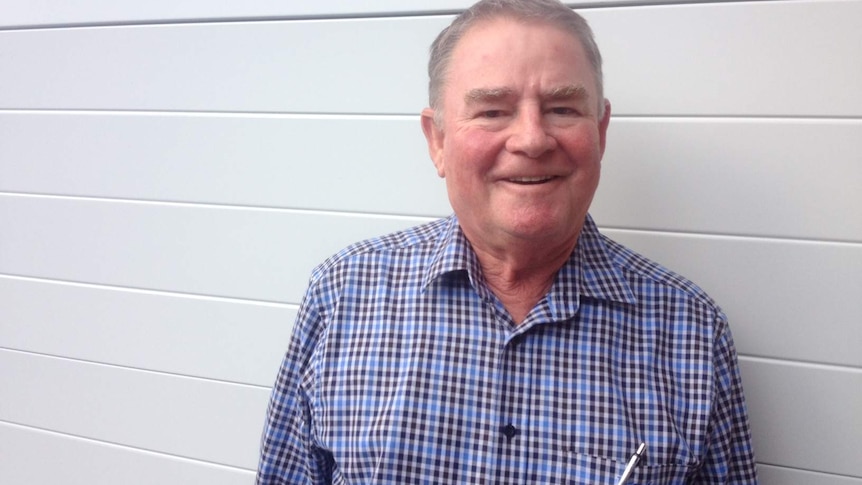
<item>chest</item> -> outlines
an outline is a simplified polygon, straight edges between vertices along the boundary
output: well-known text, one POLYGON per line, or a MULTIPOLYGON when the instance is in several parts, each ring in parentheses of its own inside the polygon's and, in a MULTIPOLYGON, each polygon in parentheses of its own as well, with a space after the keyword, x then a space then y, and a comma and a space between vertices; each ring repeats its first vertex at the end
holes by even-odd
POLYGON ((332 331, 322 349, 312 397, 315 440, 332 454, 347 483, 412 483, 422 477, 441 477, 442 483, 613 483, 639 442, 648 442, 648 457, 630 483, 683 483, 701 455, 710 409, 710 380, 707 335, 702 336, 702 350, 688 345, 682 354, 668 325, 586 304, 569 320, 535 325, 522 334, 515 334, 500 319, 492 306, 480 301, 458 306, 423 305, 421 301, 406 307, 371 305, 375 310, 346 309, 333 316, 332 331))

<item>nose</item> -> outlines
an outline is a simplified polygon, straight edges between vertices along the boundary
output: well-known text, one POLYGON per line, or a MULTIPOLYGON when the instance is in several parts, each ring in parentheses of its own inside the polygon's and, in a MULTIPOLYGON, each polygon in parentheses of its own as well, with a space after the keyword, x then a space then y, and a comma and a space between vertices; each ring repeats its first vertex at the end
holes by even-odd
POLYGON ((540 112, 528 111, 520 112, 512 126, 512 131, 506 142, 506 148, 509 152, 522 154, 530 158, 538 158, 545 153, 556 148, 557 143, 555 138, 549 134, 545 126, 540 112))

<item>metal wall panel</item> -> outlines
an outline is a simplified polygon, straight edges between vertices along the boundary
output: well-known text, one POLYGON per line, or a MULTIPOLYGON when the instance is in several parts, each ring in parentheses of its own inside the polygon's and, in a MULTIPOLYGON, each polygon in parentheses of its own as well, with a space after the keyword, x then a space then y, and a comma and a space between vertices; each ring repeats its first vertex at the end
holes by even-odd
MULTIPOLYGON (((351 241, 409 226, 449 212, 445 197, 428 160, 415 116, 425 103, 425 62, 428 43, 466 1, 403 0, 292 2, 253 0, 236 5, 158 0, 134 5, 88 0, 69 6, 12 0, 0 6, 0 385, 0 456, 0 482, 136 483, 118 472, 139 470, 141 483, 251 483, 266 396, 310 268, 351 241), (62 466, 37 468, 48 452, 62 466)), ((860 124, 862 109, 859 17, 862 1, 675 2, 577 1, 595 29, 605 60, 606 89, 614 114, 603 179, 593 212, 611 235, 702 284, 727 310, 741 354, 764 485, 852 485, 862 477, 854 452, 862 427, 859 421, 862 267, 860 124)))

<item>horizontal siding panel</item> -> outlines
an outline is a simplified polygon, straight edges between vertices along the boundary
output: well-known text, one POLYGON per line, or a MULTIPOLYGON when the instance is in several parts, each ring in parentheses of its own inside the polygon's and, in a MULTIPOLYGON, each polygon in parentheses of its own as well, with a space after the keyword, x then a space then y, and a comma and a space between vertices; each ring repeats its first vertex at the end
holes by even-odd
POLYGON ((12 485, 44 485, 53 484, 76 485, 183 485, 196 484, 219 485, 252 485, 254 481, 254 471, 231 468, 93 441, 0 422, 0 483, 12 485))
MULTIPOLYGON (((431 164, 417 117, 281 117, 180 115, 0 113, 0 130, 9 140, 0 145, 0 191, 378 213, 394 212, 416 216, 444 216, 450 211, 444 185, 431 164)), ((862 121, 617 118, 611 124, 602 182, 592 210, 600 221, 613 227, 862 242, 862 190, 862 121)))
POLYGON ((409 215, 447 215, 449 206, 442 180, 436 176, 417 117, 281 117, 185 115, 0 113, 0 132, 6 140, 0 146, 0 191, 291 208, 380 213, 397 211, 409 215))
POLYGON ((856 477, 862 477, 862 463, 859 459, 859 438, 862 432, 862 369, 845 369, 755 360, 742 358, 740 364, 745 386, 756 453, 759 461, 775 465, 856 477))
POLYGON ((0 277, 0 347, 113 365, 240 383, 271 386, 289 340, 296 310, 290 307, 196 298, 180 295, 160 294, 0 277))
MULTIPOLYGON (((0 420, 123 445, 158 450, 178 456, 251 469, 256 465, 257 447, 267 396, 267 390, 186 379, 55 359, 0 350, 0 362, 7 371, 0 375, 7 397, 0 405, 0 420), (63 406, 57 406, 57 396, 63 396, 63 406)), ((823 470, 852 476, 862 474, 855 446, 861 427, 858 406, 862 399, 862 375, 857 371, 843 371, 742 359, 741 364, 745 381, 758 456, 761 461, 785 467, 823 470)))
MULTIPOLYGON (((299 303, 312 267, 350 242, 420 223, 424 219, 359 216, 283 211, 267 211, 8 196, 0 196, 0 227, 16 228, 0 239, 0 273, 21 276, 291 303, 299 303)), ((608 229, 605 233, 700 283, 723 305, 733 324, 741 352, 752 355, 849 365, 862 366, 858 343, 862 342, 862 299, 862 245, 657 233, 608 229)))
MULTIPOLYGON (((27 0, 7 0, 0 4, 0 27, 60 25, 73 24, 185 21, 252 18, 257 19, 312 16, 363 15, 377 15, 425 12, 449 12, 467 8, 475 0, 366 0, 360 3, 353 0, 317 0, 313 2, 269 0, 251 0, 221 3, 199 0, 176 2, 169 0, 153 0, 143 3, 119 3, 106 0, 86 0, 76 2, 74 6, 59 3, 48 9, 27 0)), ((631 4, 631 0, 567 0, 566 4, 570 6, 631 4)), ((662 3, 667 0, 639 0, 640 4, 662 3)))
POLYGON ((592 210, 603 224, 616 227, 702 233, 851 241, 862 242, 862 135, 862 121, 835 122, 790 120, 619 119, 612 121, 601 181, 592 210))
MULTIPOLYGON (((0 108, 175 110, 416 114, 426 103, 425 65, 429 43, 450 20, 449 16, 173 25, 0 32, 0 56, 7 64, 0 82, 0 108)), ((820 116, 862 116, 862 97, 855 87, 862 84, 862 64, 846 61, 858 57, 862 34, 855 21, 862 16, 861 1, 821 1, 729 3, 598 9, 584 11, 594 26, 606 60, 607 93, 618 114, 820 116), (811 24, 830 26, 811 30, 811 24)))
POLYGON ((701 5, 676 5, 606 9, 584 12, 592 26, 605 61, 606 95, 614 104, 617 113, 630 114, 822 116, 862 116, 862 96, 857 88, 862 84, 862 63, 851 61, 861 56, 862 32, 858 27, 858 19, 862 18, 862 0, 805 0, 800 1, 736 2, 717 2, 701 5))
POLYGON ((419 18, 407 17, 395 19, 370 19, 135 26, 0 32, 0 59, 10 59, 0 80, 0 108, 39 108, 283 112, 418 113, 427 103, 425 72, 428 46, 448 19, 444 17, 419 18))
POLYGON ((0 4, 0 26, 13 27, 112 23, 149 23, 185 21, 192 22, 219 20, 283 18, 290 17, 310 17, 399 14, 421 12, 443 12, 462 9, 471 4, 474 0, 367 0, 360 2, 349 0, 317 0, 313 1, 248 0, 241 2, 212 2, 204 0, 190 0, 179 2, 168 0, 154 0, 143 3, 119 3, 108 0, 85 0, 77 2, 74 6, 60 2, 47 8, 28 0, 8 0, 0 4))
MULTIPOLYGON (((0 273, 12 275, 198 294, 298 303, 313 266, 351 242, 423 222, 418 218, 390 218, 282 211, 266 211, 0 196, 0 227, 16 228, 0 239, 0 273)), ((698 282, 722 304, 731 319, 741 352, 754 355, 848 365, 862 366, 858 350, 862 337, 862 299, 862 245, 655 233, 607 229, 605 233, 698 282)))
POLYGON ((813 472, 805 470, 792 469, 767 465, 761 465, 758 467, 759 481, 759 485, 862 485, 862 478, 858 478, 813 472))
POLYGON ((722 306, 730 320, 739 353, 759 356, 838 364, 862 367, 862 358, 859 351, 862 345, 862 300, 857 296, 862 294, 862 245, 817 243, 625 231, 606 229, 607 235, 697 282, 722 306))
POLYGON ((0 195, 0 227, 15 228, 0 240, 0 273, 6 274, 138 288, 289 303, 299 303, 312 268, 335 252, 357 240, 415 225, 422 220, 414 218, 350 216, 299 212, 234 208, 161 205, 0 195))
POLYGON ((222 383, 72 361, 4 350, 0 350, 0 387, 5 391, 0 405, 0 420, 86 438, 219 464, 248 469, 256 468, 259 443, 270 389, 222 383))

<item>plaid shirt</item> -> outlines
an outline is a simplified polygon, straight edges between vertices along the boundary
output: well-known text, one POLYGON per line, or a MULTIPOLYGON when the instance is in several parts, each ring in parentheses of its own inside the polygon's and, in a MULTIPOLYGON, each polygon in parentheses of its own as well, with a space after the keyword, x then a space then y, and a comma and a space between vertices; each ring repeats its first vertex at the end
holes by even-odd
POLYGON ((485 282, 479 264, 454 216, 408 230, 350 246, 315 269, 298 315, 292 340, 274 388, 262 442, 258 484, 615 484, 632 452, 644 441, 648 454, 637 468, 629 484, 748 484, 757 483, 745 404, 732 339, 723 313, 700 288, 601 235, 589 216, 569 261, 559 271, 551 290, 517 327, 485 282))

